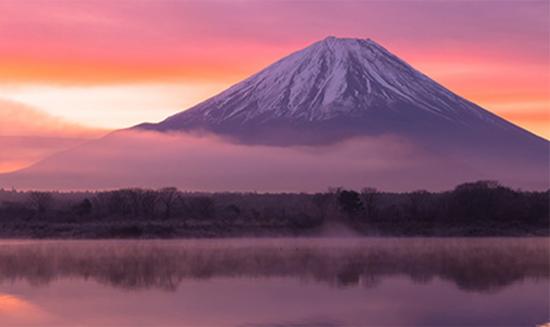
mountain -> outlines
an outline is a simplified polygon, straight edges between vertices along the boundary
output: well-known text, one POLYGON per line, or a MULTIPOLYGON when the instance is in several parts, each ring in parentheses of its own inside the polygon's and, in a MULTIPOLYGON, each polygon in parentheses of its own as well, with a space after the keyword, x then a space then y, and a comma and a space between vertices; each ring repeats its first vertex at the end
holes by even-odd
POLYGON ((432 144, 443 142, 445 146, 471 147, 473 139, 477 145, 480 140, 487 141, 492 146, 505 143, 516 143, 521 139, 520 145, 537 148, 548 145, 546 141, 508 122, 455 94, 409 65, 372 40, 329 37, 286 57, 221 93, 189 109, 172 116, 157 124, 142 124, 136 128, 160 131, 207 131, 231 137, 240 142, 282 145, 295 144, 319 144, 335 142, 348 137, 359 135, 399 134, 432 144))
POLYGON ((0 185, 34 187, 47 184, 51 188, 103 188, 127 186, 152 186, 175 185, 185 189, 213 190, 317 191, 331 185, 358 187, 369 185, 391 190, 441 189, 472 179, 497 179, 512 186, 541 189, 548 188, 549 142, 497 116, 452 92, 412 67, 372 40, 328 37, 282 59, 210 99, 157 123, 144 123, 129 129, 116 132, 100 140, 76 149, 56 155, 14 174, 0 175, 0 185))

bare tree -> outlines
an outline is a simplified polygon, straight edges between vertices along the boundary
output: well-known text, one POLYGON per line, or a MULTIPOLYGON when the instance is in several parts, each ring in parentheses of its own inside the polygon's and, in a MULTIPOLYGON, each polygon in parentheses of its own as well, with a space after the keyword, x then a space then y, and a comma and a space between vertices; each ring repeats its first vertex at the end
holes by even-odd
POLYGON ((141 205, 144 216, 151 218, 155 216, 156 214, 158 201, 159 199, 159 193, 155 191, 151 190, 147 190, 142 193, 141 205))
POLYGON ((424 190, 418 190, 412 192, 408 194, 409 204, 408 202, 407 208, 408 214, 412 217, 418 218, 423 216, 424 212, 424 208, 428 200, 430 193, 424 190))
POLYGON ((379 196, 379 193, 377 189, 372 187, 366 187, 361 190, 361 198, 368 218, 373 218, 376 216, 377 212, 376 213, 377 209, 378 204, 377 204, 379 196))
POLYGON ((33 209, 39 214, 44 214, 49 208, 50 210, 51 205, 53 202, 53 197, 51 193, 45 192, 30 192, 29 197, 29 201, 33 209))
POLYGON ((318 194, 314 194, 312 198, 312 202, 317 210, 317 214, 320 218, 324 220, 328 215, 330 210, 331 205, 333 205, 334 197, 333 193, 316 193, 318 194))
POLYGON ((167 219, 171 218, 171 216, 172 212, 177 200, 178 190, 177 188, 173 187, 167 187, 159 190, 159 200, 162 205, 164 208, 164 218, 167 219))
POLYGON ((132 188, 130 189, 123 189, 119 191, 124 201, 128 207, 128 211, 133 217, 137 217, 141 215, 142 196, 144 191, 140 189, 136 188, 132 188))
POLYGON ((191 213, 194 215, 194 218, 209 219, 214 217, 215 209, 215 204, 211 197, 207 196, 193 196, 187 199, 187 204, 191 213))

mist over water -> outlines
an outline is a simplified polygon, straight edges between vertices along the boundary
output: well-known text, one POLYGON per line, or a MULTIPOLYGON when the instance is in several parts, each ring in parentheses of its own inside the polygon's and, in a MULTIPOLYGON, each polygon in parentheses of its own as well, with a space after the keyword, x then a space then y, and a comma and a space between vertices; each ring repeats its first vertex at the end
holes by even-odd
POLYGON ((363 236, 360 233, 353 229, 349 226, 340 221, 329 220, 324 222, 317 234, 320 237, 343 238, 350 238, 363 236))
POLYGON ((0 308, 11 308, 8 315, 0 309, 0 326, 181 326, 445 326, 449 325, 474 326, 532 326, 544 322, 548 317, 550 274, 548 238, 361 238, 338 238, 189 240, 181 241, 0 241, 0 308))

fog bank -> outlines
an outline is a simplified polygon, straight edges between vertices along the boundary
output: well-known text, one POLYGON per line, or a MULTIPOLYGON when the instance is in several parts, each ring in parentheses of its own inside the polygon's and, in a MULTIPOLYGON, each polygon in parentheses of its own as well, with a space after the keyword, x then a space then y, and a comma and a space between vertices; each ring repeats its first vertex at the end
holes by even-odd
MULTIPOLYGON (((117 132, 69 151, 51 157, 33 166, 13 174, 0 175, 0 186, 28 189, 72 190, 132 187, 155 188, 165 186, 175 186, 183 190, 198 191, 222 191, 313 192, 325 190, 330 186, 342 186, 350 188, 373 186, 384 190, 395 191, 422 189, 442 190, 465 181, 480 179, 497 179, 506 184, 529 187, 530 180, 521 174, 512 175, 501 173, 497 167, 479 167, 420 148, 404 139, 390 136, 356 138, 325 146, 298 146, 284 147, 235 144, 214 136, 182 134, 168 134, 127 130, 117 132)), ((541 180, 539 187, 544 187, 545 181, 541 180)))

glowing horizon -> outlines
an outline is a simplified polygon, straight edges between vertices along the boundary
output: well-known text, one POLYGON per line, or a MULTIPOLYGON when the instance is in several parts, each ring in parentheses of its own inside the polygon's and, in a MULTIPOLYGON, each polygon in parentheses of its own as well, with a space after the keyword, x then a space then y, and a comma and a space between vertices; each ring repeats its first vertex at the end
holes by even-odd
MULTIPOLYGON (((0 135, 21 136, 38 136, 42 133, 37 126, 24 126, 26 120, 33 121, 34 114, 25 120, 23 112, 15 118, 1 105, 7 101, 31 108, 45 120, 43 135, 62 137, 95 137, 108 130, 128 127, 146 121, 159 121, 210 97, 283 57, 329 35, 360 38, 371 38, 411 65, 459 95, 539 136, 550 139, 550 24, 548 17, 550 3, 544 1, 518 2, 465 2, 461 1, 421 2, 392 1, 388 2, 294 2, 264 1, 168 2, 78 1, 60 0, 27 2, 5 1, 0 2, 0 75, 0 116, 9 130, 0 130, 0 135), (63 121, 72 128, 57 128, 53 121, 63 121)), ((21 162, 10 157, 10 162, 21 162)))

